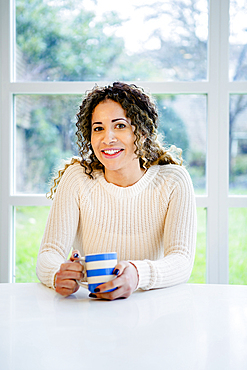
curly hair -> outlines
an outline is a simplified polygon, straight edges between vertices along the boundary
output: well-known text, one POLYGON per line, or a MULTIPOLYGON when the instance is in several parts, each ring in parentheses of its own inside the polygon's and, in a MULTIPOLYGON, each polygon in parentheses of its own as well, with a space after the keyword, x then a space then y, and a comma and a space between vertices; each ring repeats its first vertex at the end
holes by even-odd
MULTIPOLYGON (((124 110, 127 118, 130 118, 131 124, 135 127, 134 132, 136 137, 135 142, 136 149, 135 153, 140 162, 140 167, 146 169, 155 164, 165 165, 172 164, 182 165, 182 150, 172 145, 169 147, 165 147, 158 141, 158 112, 155 104, 151 96, 147 95, 143 89, 133 84, 128 84, 120 82, 114 82, 112 86, 107 86, 103 87, 95 86, 91 91, 87 92, 78 112, 76 126, 77 144, 79 148, 80 161, 81 166, 84 167, 86 173, 89 177, 94 178, 93 173, 96 169, 104 171, 104 167, 94 154, 91 143, 91 121, 94 110, 99 103, 108 99, 112 100, 120 104, 124 110)), ((50 192, 49 198, 52 198, 56 190, 58 184, 66 168, 71 164, 79 160, 78 158, 73 158, 70 163, 66 164, 64 169, 59 171, 58 177, 56 178, 50 192)))

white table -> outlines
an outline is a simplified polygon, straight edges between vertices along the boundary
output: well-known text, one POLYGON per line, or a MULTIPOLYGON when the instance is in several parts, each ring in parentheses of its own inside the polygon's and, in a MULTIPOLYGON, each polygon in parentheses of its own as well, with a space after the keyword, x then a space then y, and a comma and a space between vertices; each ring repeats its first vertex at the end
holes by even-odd
POLYGON ((82 288, 74 295, 64 299, 52 290, 40 284, 0 284, 0 370, 60 370, 85 369, 144 370, 148 369, 185 370, 210 370, 247 369, 247 286, 207 285, 186 284, 169 288, 150 291, 138 291, 126 300, 102 301, 88 298, 88 292, 82 288))

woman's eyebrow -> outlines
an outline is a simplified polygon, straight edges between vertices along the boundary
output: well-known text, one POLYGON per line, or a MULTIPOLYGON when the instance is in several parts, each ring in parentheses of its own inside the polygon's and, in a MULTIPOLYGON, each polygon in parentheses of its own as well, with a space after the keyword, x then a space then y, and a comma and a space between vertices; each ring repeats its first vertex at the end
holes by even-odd
MULTIPOLYGON (((127 121, 125 122, 129 123, 127 119, 123 118, 115 118, 117 119, 113 119, 111 122, 113 123, 117 121, 122 120, 127 121)), ((100 122, 97 121, 95 122, 93 122, 92 125, 97 124, 102 124, 102 122, 98 121, 100 122)))
POLYGON ((128 123, 129 123, 127 119, 123 118, 117 118, 112 120, 113 123, 119 120, 123 120, 127 122, 128 123))

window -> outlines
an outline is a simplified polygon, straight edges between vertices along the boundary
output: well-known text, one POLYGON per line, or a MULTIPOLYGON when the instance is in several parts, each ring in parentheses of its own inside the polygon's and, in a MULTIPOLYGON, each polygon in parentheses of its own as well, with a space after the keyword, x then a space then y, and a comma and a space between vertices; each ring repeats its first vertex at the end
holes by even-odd
POLYGON ((127 0, 123 3, 109 0, 85 0, 81 1, 57 0, 0 0, 0 20, 1 28, 0 51, 0 68, 1 190, 1 213, 0 282, 21 282, 36 281, 35 272, 36 258, 50 204, 44 194, 48 189, 52 174, 59 165, 61 160, 77 153, 74 135, 75 114, 85 91, 92 88, 94 84, 105 85, 117 79, 135 83, 153 94, 160 111, 160 131, 169 143, 182 147, 186 165, 194 182, 198 212, 198 239, 195 265, 190 282, 227 283, 246 283, 242 275, 237 273, 238 267, 245 259, 246 234, 241 231, 247 207, 247 131, 246 127, 247 107, 247 67, 246 8, 243 0, 161 0, 127 0))

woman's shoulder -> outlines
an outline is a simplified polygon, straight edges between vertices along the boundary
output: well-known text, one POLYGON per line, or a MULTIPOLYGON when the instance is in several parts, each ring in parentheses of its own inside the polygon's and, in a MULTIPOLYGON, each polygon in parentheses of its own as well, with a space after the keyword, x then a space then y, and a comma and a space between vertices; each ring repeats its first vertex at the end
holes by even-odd
POLYGON ((159 175, 162 180, 163 178, 163 181, 168 182, 175 185, 175 184, 182 183, 191 183, 191 179, 189 174, 186 168, 183 166, 178 165, 174 164, 168 164, 166 165, 159 165, 159 175))
POLYGON ((63 196, 70 193, 76 196, 83 194, 86 194, 87 190, 92 189, 97 182, 97 178, 101 175, 102 177, 102 171, 97 171, 93 173, 93 176, 87 175, 85 167, 81 163, 81 159, 77 157, 73 157, 70 159, 63 163, 62 169, 58 170, 58 175, 53 181, 53 186, 51 187, 50 194, 48 194, 48 198, 53 199, 55 198, 55 195, 59 194, 63 196))
POLYGON ((63 170, 59 171, 58 172, 59 176, 61 176, 61 180, 60 182, 62 183, 70 181, 82 180, 86 176, 84 168, 81 165, 79 159, 72 158, 70 162, 67 162, 64 166, 63 170))
POLYGON ((61 173, 61 180, 59 186, 60 187, 73 189, 77 191, 78 192, 81 187, 85 187, 89 186, 90 188, 90 184, 93 184, 95 176, 93 178, 86 174, 85 169, 81 164, 81 162, 79 158, 72 158, 70 161, 65 164, 64 169, 61 173))
POLYGON ((160 174, 166 175, 171 174, 179 176, 188 175, 188 172, 185 166, 174 164, 167 164, 163 165, 158 165, 160 174))
POLYGON ((72 158, 69 162, 65 164, 65 175, 68 176, 72 175, 75 176, 85 176, 85 170, 81 164, 81 162, 79 158, 72 158))

